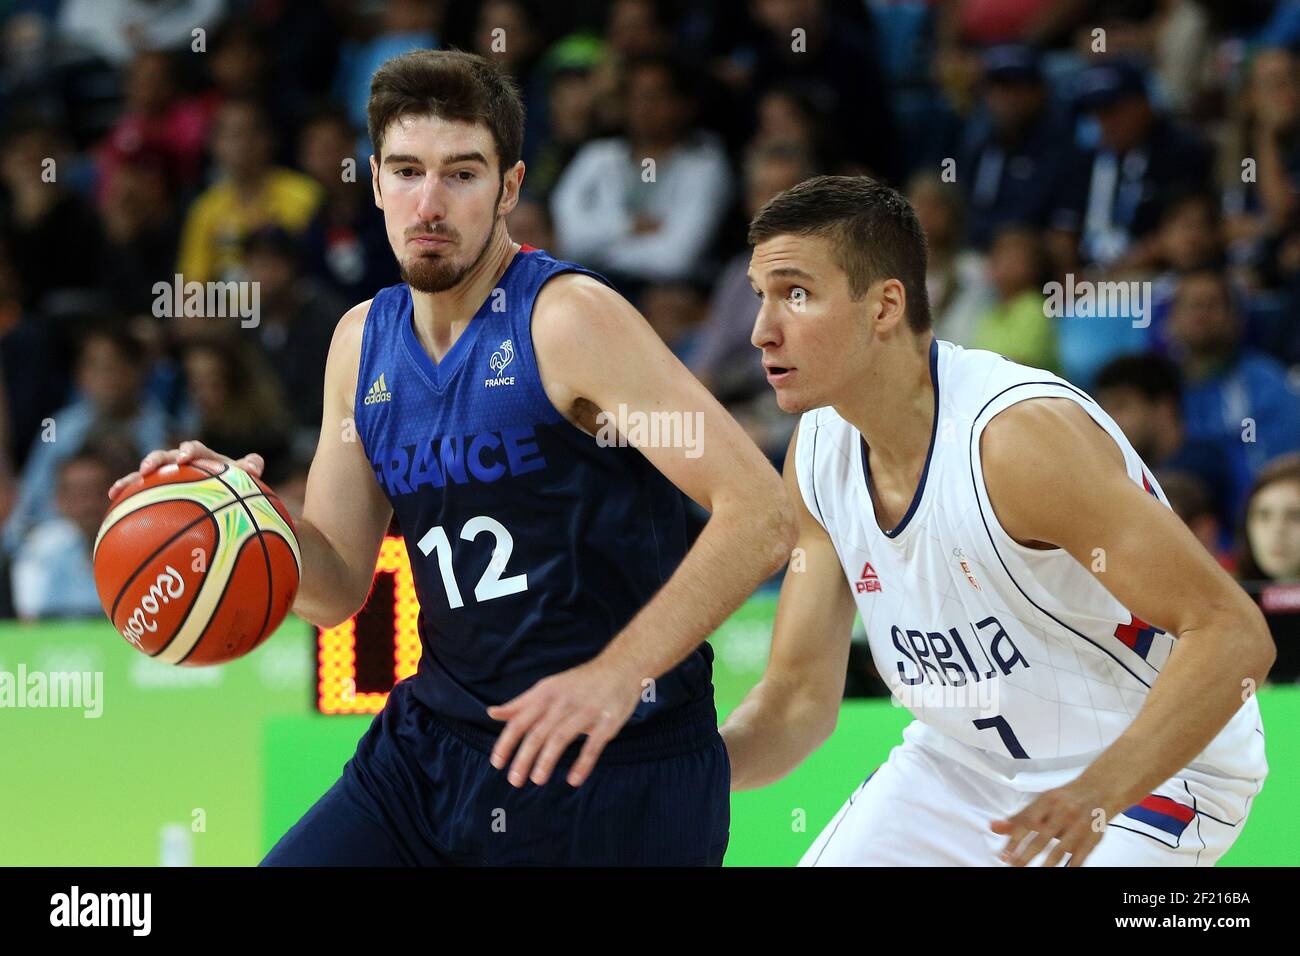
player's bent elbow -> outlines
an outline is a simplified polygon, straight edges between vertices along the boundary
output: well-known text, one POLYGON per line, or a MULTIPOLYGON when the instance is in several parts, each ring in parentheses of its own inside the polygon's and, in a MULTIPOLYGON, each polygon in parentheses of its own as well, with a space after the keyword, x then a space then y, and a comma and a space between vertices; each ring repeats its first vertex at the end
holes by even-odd
POLYGON ((1249 646, 1242 649, 1249 664, 1248 672, 1258 685, 1265 681, 1277 657, 1277 649, 1267 621, 1259 607, 1254 601, 1243 594, 1241 598, 1241 613, 1246 617, 1245 626, 1238 620, 1238 632, 1249 646))
POLYGON ((1263 652, 1263 656, 1258 668, 1259 673, 1258 682, 1262 682, 1267 679, 1276 660, 1277 656, 1277 650, 1276 645, 1272 640, 1270 635, 1270 639, 1265 650, 1263 652))
POLYGON ((1232 658, 1242 674, 1252 680, 1256 686, 1263 684, 1276 660, 1277 650, 1268 623, 1258 605, 1242 591, 1211 604, 1204 618, 1205 623, 1196 629, 1206 633, 1224 636, 1231 642, 1232 658))
POLYGON ((314 626, 327 630, 338 626, 349 619, 352 615, 341 611, 339 607, 330 607, 300 600, 294 603, 293 612, 314 626))
POLYGON ((300 592, 293 609, 296 614, 314 625, 323 629, 327 629, 339 626, 355 616, 361 609, 368 598, 371 581, 367 581, 366 589, 358 598, 355 592, 333 591, 326 595, 309 594, 305 589, 300 592))
POLYGON ((343 609, 333 609, 327 614, 323 615, 324 620, 319 625, 324 628, 332 628, 340 626, 355 616, 360 608, 349 606, 343 609))
POLYGON ((1258 619, 1258 626, 1254 629, 1256 650, 1257 657, 1252 668, 1252 675, 1258 684, 1262 684, 1267 678, 1277 658, 1277 648, 1266 620, 1256 607, 1255 609, 1258 619))
POLYGON ((357 592, 351 592, 351 596, 340 605, 342 609, 336 624, 340 624, 356 616, 362 609, 368 601, 374 578, 372 575, 367 581, 364 590, 357 592))

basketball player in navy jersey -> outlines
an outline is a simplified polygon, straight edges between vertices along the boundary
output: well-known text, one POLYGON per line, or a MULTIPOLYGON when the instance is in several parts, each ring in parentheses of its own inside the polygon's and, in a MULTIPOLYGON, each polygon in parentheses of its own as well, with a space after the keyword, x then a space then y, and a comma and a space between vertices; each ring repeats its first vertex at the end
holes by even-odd
MULTIPOLYGON (((303 555, 302 583, 293 609, 316 625, 333 626, 354 614, 367 598, 381 540, 394 512, 408 546, 421 606, 422 655, 417 675, 396 685, 338 781, 274 847, 263 864, 720 864, 728 840, 730 772, 712 701, 710 633, 788 556, 795 529, 779 478, 741 429, 672 355, 633 307, 594 273, 511 241, 503 220, 520 198, 523 109, 513 85, 485 60, 465 53, 420 51, 389 60, 373 77, 369 109, 373 190, 405 281, 350 309, 336 328, 327 363, 322 430, 297 528, 303 555), (597 438, 620 405, 632 413, 702 413, 703 447, 628 447, 597 438), (681 492, 711 511, 711 519, 688 551, 681 492)), ((145 457, 142 474, 173 461, 223 457, 193 441, 145 457)), ((251 453, 235 463, 257 474, 264 461, 251 453)))
POLYGON ((797 555, 783 581, 766 675, 723 725, 737 790, 764 785, 787 774, 831 733, 840 710, 853 619, 860 614, 878 673, 915 717, 885 763, 864 780, 808 849, 802 865, 1072 865, 1188 866, 1212 864, 1233 844, 1267 773, 1259 705, 1252 691, 1267 675, 1276 653, 1260 611, 1174 514, 1154 478, 1113 420, 1085 393, 1052 373, 934 338, 926 294, 926 240, 906 198, 867 177, 816 177, 775 196, 751 223, 751 280, 761 300, 752 337, 782 409, 802 415, 786 461, 786 483, 800 522, 797 555))

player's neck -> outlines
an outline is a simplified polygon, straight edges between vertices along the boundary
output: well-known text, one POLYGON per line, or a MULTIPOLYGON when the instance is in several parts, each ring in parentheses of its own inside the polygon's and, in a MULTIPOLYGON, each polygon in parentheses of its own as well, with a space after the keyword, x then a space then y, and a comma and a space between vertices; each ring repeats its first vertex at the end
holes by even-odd
POLYGON ((519 247, 509 236, 505 228, 496 230, 484 255, 455 287, 438 293, 424 293, 412 288, 413 324, 420 342, 437 362, 444 356, 477 312, 493 288, 497 285, 519 247))
POLYGON ((867 375, 862 376, 862 387, 846 400, 835 405, 837 413, 861 432, 869 447, 872 467, 910 475, 927 455, 937 409, 935 392, 931 379, 929 355, 931 338, 927 336, 917 344, 907 336, 881 345, 881 350, 867 375))

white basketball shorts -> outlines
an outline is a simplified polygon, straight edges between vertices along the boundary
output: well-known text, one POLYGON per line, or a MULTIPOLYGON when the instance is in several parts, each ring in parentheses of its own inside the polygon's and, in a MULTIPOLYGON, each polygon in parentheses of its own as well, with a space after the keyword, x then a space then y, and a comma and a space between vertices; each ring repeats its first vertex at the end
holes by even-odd
MULTIPOLYGON (((1038 794, 1015 790, 917 742, 905 732, 904 742, 894 748, 887 760, 857 788, 804 854, 799 866, 1006 866, 999 858, 1008 838, 990 830, 990 821, 1007 818, 1029 804, 1038 794)), ((1243 826, 1252 800, 1264 781, 1215 778, 1188 770, 1164 783, 1155 793, 1111 820, 1100 842, 1084 862, 1085 866, 1186 867, 1212 865, 1233 845, 1243 826)), ((1042 864, 1046 851, 1032 863, 1042 864)))

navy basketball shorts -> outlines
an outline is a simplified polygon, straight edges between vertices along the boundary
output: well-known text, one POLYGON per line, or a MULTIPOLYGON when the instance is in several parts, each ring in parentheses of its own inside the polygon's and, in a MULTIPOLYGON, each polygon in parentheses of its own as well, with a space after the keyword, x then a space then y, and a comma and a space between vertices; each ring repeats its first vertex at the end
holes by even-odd
POLYGON ((263 866, 597 865, 720 865, 728 843, 730 766, 711 699, 685 706, 658 726, 628 728, 606 746, 588 779, 577 789, 566 783, 567 770, 580 748, 572 745, 542 787, 529 782, 518 790, 488 761, 497 734, 437 715, 415 698, 409 679, 396 685, 336 782, 278 842, 262 862, 263 866))

